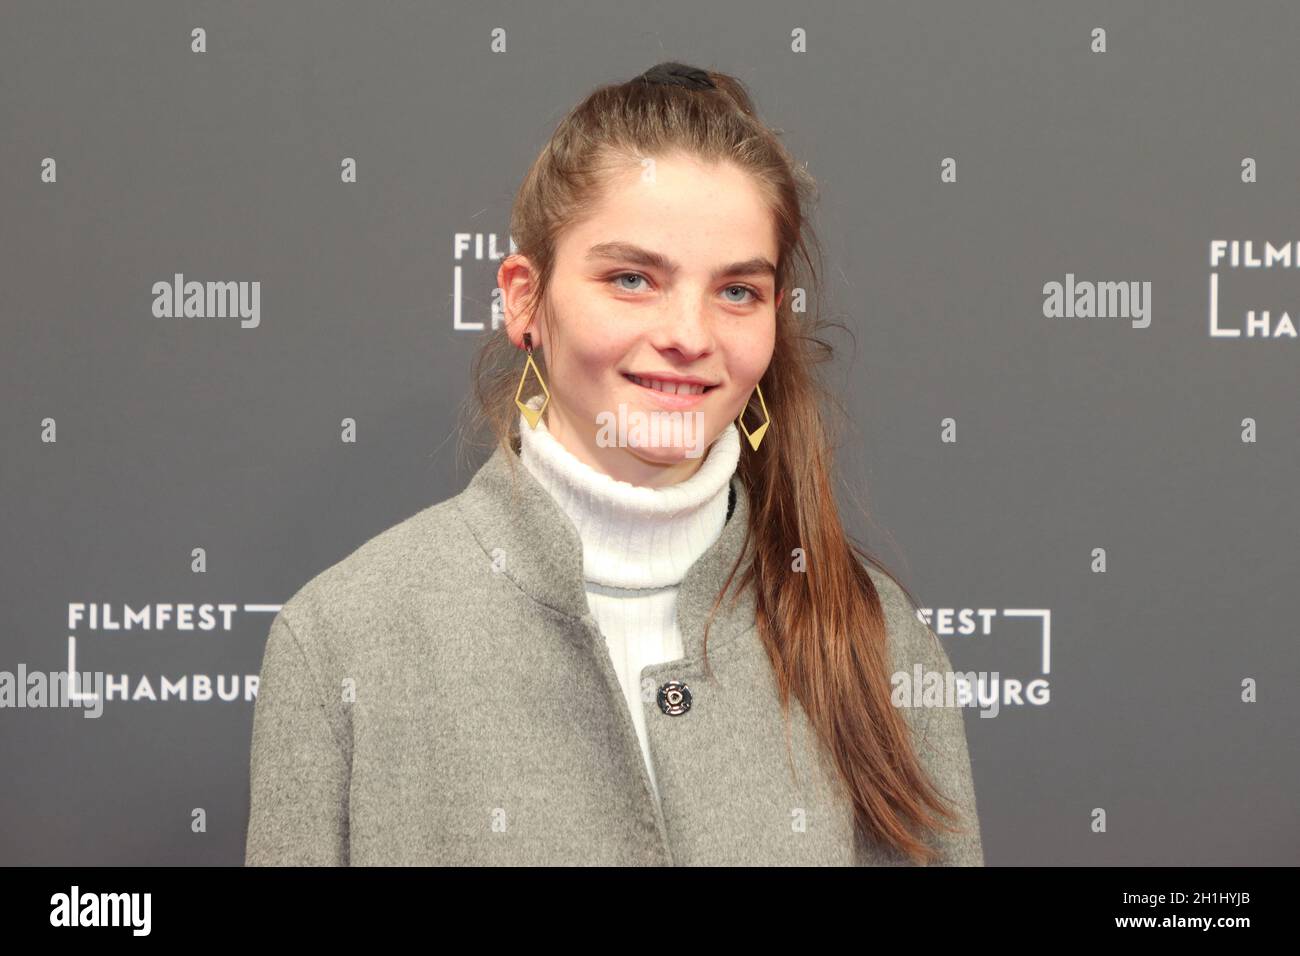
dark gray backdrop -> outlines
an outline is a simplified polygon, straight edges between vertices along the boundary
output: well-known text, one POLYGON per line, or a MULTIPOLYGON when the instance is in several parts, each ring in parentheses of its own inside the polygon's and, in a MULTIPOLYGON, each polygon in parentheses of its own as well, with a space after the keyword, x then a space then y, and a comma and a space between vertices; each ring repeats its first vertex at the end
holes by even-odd
POLYGON ((0 33, 0 220, 3 224, 3 671, 65 669, 72 635, 79 669, 139 680, 240 678, 237 700, 108 700, 99 720, 74 709, 0 709, 0 864, 230 864, 242 861, 252 709, 241 676, 257 673, 273 607, 372 535, 465 486, 453 429, 481 332, 454 328, 457 266, 462 323, 489 323, 497 261, 455 256, 456 234, 484 234, 505 251, 513 191, 555 122, 591 88, 672 58, 737 74, 823 187, 816 220, 827 254, 827 308, 852 328, 832 374, 855 418, 840 455, 850 529, 899 569, 927 608, 993 608, 989 633, 940 633, 957 667, 1050 683, 1050 701, 966 715, 988 863, 1294 864, 1300 856, 1297 759, 1297 343, 1294 337, 1210 335, 1210 274, 1218 274, 1219 325, 1242 328, 1246 309, 1300 312, 1300 269, 1211 267, 1213 240, 1283 244, 1300 239, 1300 142, 1294 102, 1300 11, 1293 3, 324 3, 10 3, 0 33), (68 624, 69 604, 234 603, 230 629, 105 631, 68 624), (177 274, 199 281, 260 282, 260 325, 244 329, 237 318, 154 318, 152 286, 177 274), (1043 286, 1075 280, 1150 283, 1151 321, 1045 317, 1043 286), (873 511, 870 524, 850 509, 850 485, 873 511), (357 183, 339 181, 346 157, 357 160, 357 183), (340 441, 342 419, 356 419, 357 442, 340 441), (191 52, 193 28, 205 28, 207 52, 191 52), (192 571, 192 549, 206 549, 206 572, 192 571), (56 160, 57 182, 41 181, 45 158, 56 160), (505 30, 506 52, 491 52, 493 29, 505 30), (1040 653, 1050 620, 1050 671, 1040 653))

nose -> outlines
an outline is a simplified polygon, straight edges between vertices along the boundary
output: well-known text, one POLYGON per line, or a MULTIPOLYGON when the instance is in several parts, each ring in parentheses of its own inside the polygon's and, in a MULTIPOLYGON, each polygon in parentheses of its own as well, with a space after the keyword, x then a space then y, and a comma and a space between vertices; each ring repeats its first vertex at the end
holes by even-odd
POLYGON ((654 329, 652 342, 660 352, 678 352, 684 361, 691 361, 711 351, 714 347, 714 334, 710 321, 707 307, 694 299, 688 301, 675 301, 665 309, 661 320, 654 329))

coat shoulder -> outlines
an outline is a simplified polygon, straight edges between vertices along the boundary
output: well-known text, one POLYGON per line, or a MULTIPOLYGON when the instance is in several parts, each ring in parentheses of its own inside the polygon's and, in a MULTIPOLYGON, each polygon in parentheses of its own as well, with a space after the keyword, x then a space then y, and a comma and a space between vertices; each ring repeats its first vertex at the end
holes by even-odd
MULTIPOLYGON (((438 595, 464 594, 483 576, 467 572, 466 561, 480 549, 457 507, 458 495, 426 507, 369 538, 344 557, 313 576, 283 604, 280 613, 296 632, 315 634, 314 640, 334 643, 350 640, 382 623, 401 619, 418 604, 422 612, 451 604, 438 599, 438 595)), ((339 656, 346 656, 347 647, 331 647, 339 656)))

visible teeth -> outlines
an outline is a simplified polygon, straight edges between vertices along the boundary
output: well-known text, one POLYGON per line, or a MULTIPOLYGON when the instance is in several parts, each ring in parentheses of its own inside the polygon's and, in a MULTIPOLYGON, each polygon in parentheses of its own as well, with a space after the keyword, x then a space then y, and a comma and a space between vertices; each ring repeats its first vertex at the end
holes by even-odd
POLYGON ((628 375, 637 384, 670 394, 702 394, 705 388, 703 385, 665 382, 661 380, 654 380, 644 379, 634 375, 628 375))

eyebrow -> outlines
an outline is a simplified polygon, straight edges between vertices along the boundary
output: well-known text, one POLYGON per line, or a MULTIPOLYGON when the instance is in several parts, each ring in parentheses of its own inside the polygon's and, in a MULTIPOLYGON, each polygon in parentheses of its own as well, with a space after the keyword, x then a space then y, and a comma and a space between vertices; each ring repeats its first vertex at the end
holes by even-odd
MULTIPOLYGON (((590 260, 615 260, 633 263, 643 267, 656 269, 671 276, 679 272, 680 266, 660 253, 640 247, 632 243, 615 241, 597 244, 588 250, 586 258, 590 260)), ((760 255, 747 260, 733 263, 715 270, 713 280, 729 276, 748 276, 761 275, 775 277, 776 269, 771 261, 760 255)))

